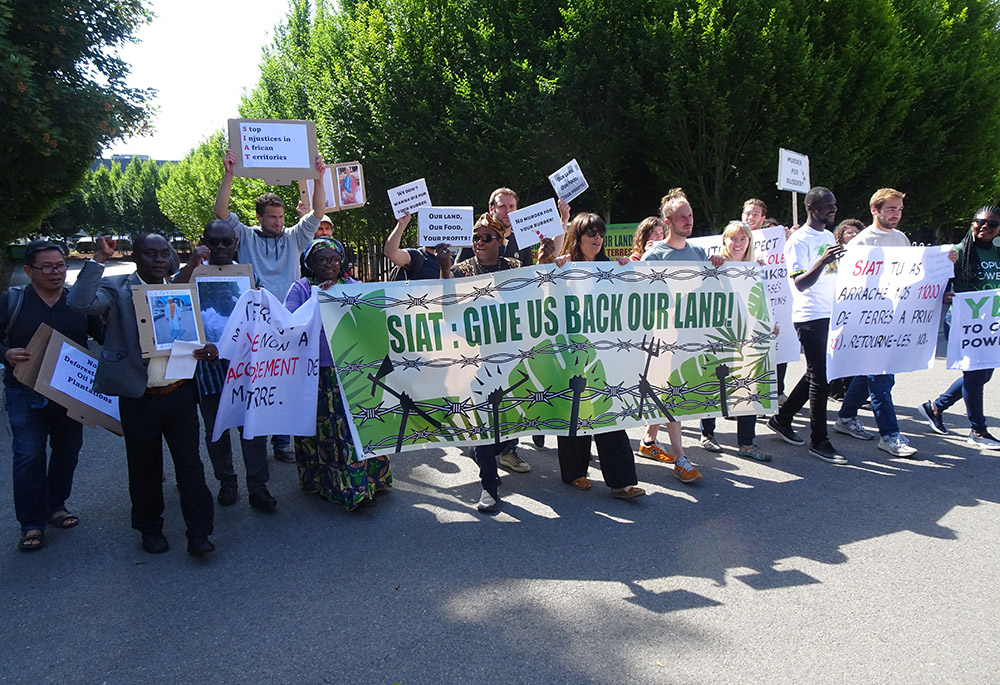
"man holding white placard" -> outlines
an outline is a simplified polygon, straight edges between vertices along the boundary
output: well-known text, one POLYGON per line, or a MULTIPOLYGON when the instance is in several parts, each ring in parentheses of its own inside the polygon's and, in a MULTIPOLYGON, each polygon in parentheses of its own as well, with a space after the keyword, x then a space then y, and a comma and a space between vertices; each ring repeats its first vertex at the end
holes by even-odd
MULTIPOLYGON (((223 159, 224 173, 214 206, 215 216, 234 228, 239 244, 240 262, 252 264, 254 271, 262 286, 282 301, 292 284, 299 276, 300 265, 299 257, 315 235, 326 207, 326 197, 323 176, 327 168, 318 154, 315 160, 315 168, 320 174, 320 182, 313 183, 312 211, 301 218, 295 226, 286 229, 284 222, 285 206, 281 198, 272 193, 265 193, 258 198, 256 204, 256 216, 259 226, 251 228, 245 225, 229 210, 236 157, 232 150, 227 150, 223 159)), ((289 448, 290 440, 289 436, 272 436, 272 447, 275 459, 289 463, 295 463, 295 456, 289 448)))
MULTIPOLYGON (((856 375, 847 390, 834 427, 834 431, 864 440, 871 439, 871 434, 866 431, 857 416, 860 406, 870 394, 872 409, 880 435, 878 448, 896 457, 912 457, 917 451, 900 432, 891 392, 894 382, 894 374, 856 375)), ((910 242, 907 236, 897 228, 902 216, 905 194, 892 188, 883 188, 876 191, 869 200, 873 222, 851 241, 850 246, 897 247, 908 247, 910 242)))

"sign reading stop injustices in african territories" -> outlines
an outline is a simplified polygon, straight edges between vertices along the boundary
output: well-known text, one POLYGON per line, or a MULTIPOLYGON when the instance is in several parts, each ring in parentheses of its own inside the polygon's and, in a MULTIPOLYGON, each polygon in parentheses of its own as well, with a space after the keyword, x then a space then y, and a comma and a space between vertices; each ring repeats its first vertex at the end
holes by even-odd
POLYGON ((462 444, 533 434, 590 434, 678 418, 766 413, 776 410, 776 383, 767 298, 757 263, 729 263, 717 269, 708 263, 572 263, 511 270, 464 279, 341 285, 320 293, 320 308, 340 380, 365 454, 388 454, 440 443, 462 444))

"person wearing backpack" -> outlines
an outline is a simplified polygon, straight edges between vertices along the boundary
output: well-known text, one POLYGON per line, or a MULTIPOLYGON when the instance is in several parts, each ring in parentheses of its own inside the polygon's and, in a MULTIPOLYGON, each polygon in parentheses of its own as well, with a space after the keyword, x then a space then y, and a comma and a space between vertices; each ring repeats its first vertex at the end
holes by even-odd
POLYGON ((34 240, 26 248, 23 268, 29 279, 29 285, 10 288, 0 299, 0 351, 7 366, 4 381, 7 413, 12 433, 14 502, 16 516, 21 526, 21 535, 16 548, 21 551, 38 551, 44 546, 46 525, 67 529, 77 526, 81 519, 66 508, 82 443, 82 424, 68 417, 65 409, 19 382, 13 375, 17 364, 31 362, 31 354, 26 348, 33 335, 43 322, 85 348, 89 337, 103 341, 103 327, 98 317, 90 316, 71 310, 67 304, 65 283, 67 266, 60 246, 45 240, 34 240), (46 454, 46 442, 50 443, 50 454, 46 454))
POLYGON ((425 280, 442 278, 442 269, 451 269, 453 262, 451 253, 447 246, 442 244, 434 247, 411 248, 405 249, 400 247, 401 239, 411 219, 410 213, 406 212, 403 217, 399 218, 395 227, 388 237, 383 249, 384 254, 394 265, 386 280, 392 281, 401 280, 425 280))

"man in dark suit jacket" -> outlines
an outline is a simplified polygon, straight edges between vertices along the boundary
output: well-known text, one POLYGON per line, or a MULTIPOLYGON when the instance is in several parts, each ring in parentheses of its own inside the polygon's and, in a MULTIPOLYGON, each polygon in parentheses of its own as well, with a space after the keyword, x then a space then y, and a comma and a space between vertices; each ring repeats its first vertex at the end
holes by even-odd
MULTIPOLYGON (((215 550, 209 536, 213 530, 213 504, 199 453, 199 426, 196 407, 197 389, 192 379, 173 382, 164 379, 167 357, 142 358, 131 287, 135 285, 164 283, 171 270, 171 249, 163 236, 151 233, 137 238, 132 249, 138 270, 133 274, 103 278, 104 264, 114 251, 116 242, 107 236, 98 238, 94 259, 85 264, 68 295, 68 304, 77 311, 107 316, 107 328, 104 345, 95 376, 94 388, 99 392, 119 397, 119 407, 127 454, 132 527, 141 532, 143 549, 150 554, 169 550, 169 544, 163 533, 162 440, 166 439, 174 463, 182 511, 187 527, 188 553, 202 555, 215 550)), ((197 359, 211 359, 218 354, 212 344, 195 352, 197 359)))

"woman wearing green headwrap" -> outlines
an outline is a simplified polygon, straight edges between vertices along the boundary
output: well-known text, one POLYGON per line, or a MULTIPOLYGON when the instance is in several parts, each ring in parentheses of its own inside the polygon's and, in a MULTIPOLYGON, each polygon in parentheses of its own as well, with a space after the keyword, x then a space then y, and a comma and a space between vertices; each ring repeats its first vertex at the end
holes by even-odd
MULTIPOLYGON (((317 414, 317 430, 315 436, 295 438, 295 451, 301 486, 306 491, 316 493, 328 501, 342 504, 349 511, 361 505, 375 505, 375 492, 389 487, 392 481, 389 460, 385 456, 359 460, 354 448, 343 396, 339 388, 326 333, 321 331, 319 360, 320 366, 317 414)), ((342 276, 341 269, 346 253, 342 244, 334 238, 324 237, 312 241, 302 255, 303 278, 294 282, 285 298, 285 305, 292 312, 311 298, 313 285, 325 290, 334 284, 356 282, 342 276)))

